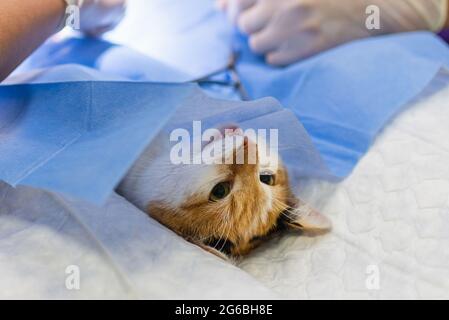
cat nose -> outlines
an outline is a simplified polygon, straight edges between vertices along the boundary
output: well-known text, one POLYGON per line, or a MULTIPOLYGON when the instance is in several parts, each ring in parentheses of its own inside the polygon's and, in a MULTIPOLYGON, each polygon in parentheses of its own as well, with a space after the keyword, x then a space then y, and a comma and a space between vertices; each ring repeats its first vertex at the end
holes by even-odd
POLYGON ((251 139, 249 137, 245 136, 243 142, 242 148, 245 153, 245 164, 259 164, 259 156, 258 154, 259 152, 257 143, 251 139))

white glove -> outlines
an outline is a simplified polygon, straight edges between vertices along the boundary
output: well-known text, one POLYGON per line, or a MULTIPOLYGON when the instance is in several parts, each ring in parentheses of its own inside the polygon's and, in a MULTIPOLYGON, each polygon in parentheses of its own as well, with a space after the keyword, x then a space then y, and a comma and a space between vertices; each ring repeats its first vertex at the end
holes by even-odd
POLYGON ((250 46, 254 52, 265 55, 268 63, 275 65, 286 65, 319 52, 351 40, 375 35, 416 30, 429 30, 436 31, 441 29, 445 23, 447 12, 447 0, 217 0, 217 5, 228 12, 231 21, 238 25, 239 29, 249 36, 250 46), (377 5, 380 10, 380 29, 368 30, 366 23, 367 15, 366 10, 369 5, 377 5))
POLYGON ((80 14, 80 28, 83 33, 93 36, 98 36, 106 32, 111 30, 120 23, 124 16, 126 11, 126 0, 84 0, 81 7, 80 14))

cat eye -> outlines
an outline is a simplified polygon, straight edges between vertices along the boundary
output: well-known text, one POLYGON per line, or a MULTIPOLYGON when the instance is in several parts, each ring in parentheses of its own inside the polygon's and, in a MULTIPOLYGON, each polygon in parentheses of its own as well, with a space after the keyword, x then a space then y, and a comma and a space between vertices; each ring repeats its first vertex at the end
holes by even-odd
POLYGON ((221 182, 214 186, 214 187, 211 192, 209 199, 211 201, 216 202, 225 198, 228 196, 231 190, 231 183, 229 182, 221 182))
POLYGON ((271 186, 275 185, 275 175, 270 173, 264 173, 260 174, 260 181, 265 184, 271 186))

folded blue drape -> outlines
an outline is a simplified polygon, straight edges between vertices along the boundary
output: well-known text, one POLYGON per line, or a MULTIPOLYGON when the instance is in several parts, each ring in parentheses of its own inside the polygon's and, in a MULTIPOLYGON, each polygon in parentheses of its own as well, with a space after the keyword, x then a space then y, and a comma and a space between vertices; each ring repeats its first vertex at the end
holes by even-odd
POLYGON ((370 146, 381 129, 431 82, 442 68, 449 68, 449 47, 435 35, 425 32, 419 32, 363 40, 342 46, 306 60, 281 69, 268 66, 248 49, 244 38, 240 38, 238 72, 248 95, 253 99, 268 96, 275 97, 287 108, 293 111, 304 126, 329 167, 336 176, 341 177, 347 176, 370 146))
POLYGON ((102 74, 84 67, 72 65, 55 67, 37 74, 33 80, 41 83, 6 85, 0 86, 0 179, 14 186, 27 185, 102 204, 137 159, 159 132, 169 144, 170 131, 183 128, 191 132, 193 121, 201 121, 203 131, 209 128, 216 128, 223 124, 238 123, 244 129, 265 129, 269 140, 271 129, 278 129, 279 149, 284 161, 300 176, 321 176, 328 171, 305 131, 292 112, 284 108, 276 101, 270 98, 249 102, 217 100, 207 96, 196 84, 159 84, 142 82, 104 81, 102 74), (61 74, 67 82, 55 82, 61 74))
POLYGON ((142 83, 106 82, 94 82, 85 81, 80 82, 0 86, 0 179, 12 185, 27 185, 53 191, 99 203, 105 200, 126 171, 178 107, 196 87, 192 85, 150 85, 142 83))
MULTIPOLYGON (((25 183, 90 199, 103 199, 159 129, 175 119, 180 106, 187 105, 190 112, 182 113, 186 123, 202 119, 212 125, 222 122, 241 122, 244 127, 277 128, 283 132, 280 136, 283 156, 291 167, 304 175, 339 178, 346 177, 365 153, 381 129, 427 87, 441 69, 449 67, 449 47, 433 34, 424 32, 411 33, 361 40, 333 49, 285 68, 274 68, 266 65, 262 58, 251 53, 243 36, 236 36, 232 45, 228 43, 232 29, 206 0, 194 0, 186 7, 178 0, 155 1, 160 14, 177 12, 177 19, 172 19, 168 32, 162 26, 147 57, 144 47, 141 52, 102 40, 72 38, 62 42, 50 42, 40 48, 17 72, 62 65, 44 72, 35 81, 75 81, 75 83, 64 83, 0 87, 0 178, 12 183, 25 183), (249 98, 275 97, 286 109, 272 99, 268 104, 275 109, 268 112, 263 107, 241 111, 246 104, 225 103, 224 110, 216 111, 223 103, 205 96, 197 87, 189 85, 164 86, 145 82, 131 83, 116 82, 96 83, 90 80, 116 80, 151 81, 180 83, 208 77, 216 68, 227 65, 228 55, 232 48, 237 54, 236 71, 249 98), (94 117, 88 121, 98 124, 87 131, 82 114, 94 117), (171 44, 178 43, 177 52, 169 54, 166 39, 169 35, 171 44), (97 122, 95 116, 110 112, 111 116, 105 123, 97 122), (82 153, 85 168, 66 166, 75 163, 82 153), (89 189, 87 183, 96 173, 97 187, 89 189), (99 149, 114 140, 114 146, 102 153, 99 149), (4 157, 13 151, 24 158, 4 157), (166 53, 170 59, 160 59, 166 53), (86 84, 75 80, 89 80, 86 84), (189 17, 190 10, 196 14, 189 17), (72 69, 68 64, 77 64, 72 69)), ((227 98, 232 86, 221 85, 213 89, 213 96, 227 98)), ((154 28, 151 21, 134 21, 135 33, 144 34, 145 27, 154 28)), ((125 22, 125 30, 131 32, 129 24, 125 22)), ((228 78, 227 71, 222 71, 223 78, 228 78)))

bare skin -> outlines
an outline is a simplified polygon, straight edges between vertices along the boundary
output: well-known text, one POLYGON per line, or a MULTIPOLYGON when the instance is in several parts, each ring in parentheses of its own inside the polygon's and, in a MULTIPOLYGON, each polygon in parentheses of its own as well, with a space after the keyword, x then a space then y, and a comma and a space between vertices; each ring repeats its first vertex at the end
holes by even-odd
MULTIPOLYGON (((66 1, 62 0, 0 0, 0 82, 6 78, 14 69, 48 38, 59 31, 64 24, 66 5, 66 1)), ((98 36, 114 28, 124 16, 126 9, 126 0, 84 0, 80 11, 81 25, 80 31, 91 36, 98 36)))
MULTIPOLYGON (((0 81, 2 81, 41 44, 50 36, 59 31, 63 17, 64 19, 65 4, 63 0, 23 0, 19 1, 15 0, 2 0, 0 3, 0 81)), ((448 8, 448 17, 445 24, 445 28, 449 28, 449 6, 448 8)))
POLYGON ((19 1, 15 0, 2 0, 0 3, 0 81, 4 80, 7 76, 41 44, 50 36, 59 31, 65 12, 65 3, 61 0, 23 0, 19 1))
POLYGON ((449 7, 448 5, 447 12, 447 18, 446 19, 445 28, 449 28, 449 7))

